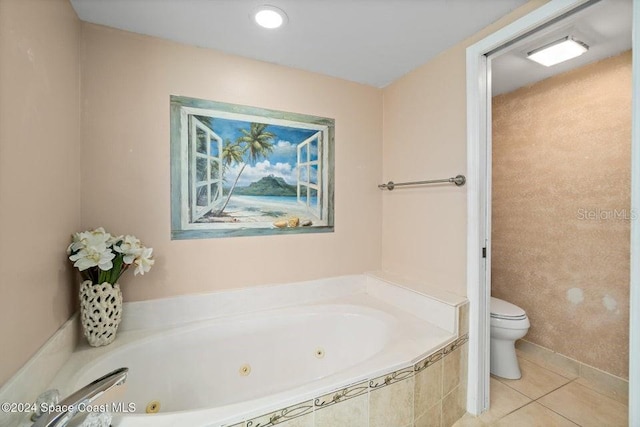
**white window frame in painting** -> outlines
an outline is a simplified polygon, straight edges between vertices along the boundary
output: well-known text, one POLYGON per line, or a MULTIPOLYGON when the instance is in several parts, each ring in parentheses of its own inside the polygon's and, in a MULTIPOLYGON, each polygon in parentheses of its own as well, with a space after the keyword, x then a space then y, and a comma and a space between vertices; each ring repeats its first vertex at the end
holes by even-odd
MULTIPOLYGON (((250 122, 255 120, 255 116, 230 112, 223 112, 217 111, 213 116, 209 110, 192 107, 182 107, 182 115, 183 129, 194 116, 220 118, 232 120, 240 120, 250 122)), ((326 141, 322 141, 328 133, 328 126, 318 125, 294 121, 260 117, 262 123, 285 126, 293 126, 318 131, 319 139, 319 147, 326 147, 326 141)), ((319 219, 313 222, 318 225, 328 225, 328 203, 327 192, 323 192, 323 197, 319 201, 319 219)), ((203 230, 208 228, 209 224, 194 223, 187 221, 191 216, 183 216, 182 227, 186 230, 203 230)), ((320 164, 328 165, 328 150, 322 150, 319 154, 320 164)), ((239 228, 236 224, 229 223, 216 224, 221 229, 233 230, 239 228)), ((323 168, 319 172, 318 180, 322 182, 328 179, 328 168, 323 168)), ((188 155, 185 162, 182 166, 183 182, 183 187, 188 173, 188 155)), ((242 228, 261 228, 260 224, 243 223, 242 228)), ((188 201, 184 200, 183 205, 188 201)))
POLYGON ((307 209, 319 218, 322 218, 321 208, 323 204, 322 177, 323 166, 321 153, 323 153, 322 146, 322 132, 318 132, 297 145, 297 162, 298 166, 297 175, 297 199, 298 203, 305 205, 307 209), (310 204, 310 197, 311 189, 316 189, 317 206, 313 208, 310 204), (314 140, 317 141, 317 155, 316 160, 311 160, 311 144, 314 140), (316 183, 311 182, 311 166, 317 166, 316 183), (305 201, 301 201, 301 189, 302 185, 306 187, 305 201), (301 170, 306 167, 307 170, 306 175, 306 180, 301 179, 301 170), (306 159, 302 159, 301 155, 303 147, 306 147, 306 159))
MULTIPOLYGON (((226 237, 281 234, 286 233, 315 233, 334 232, 334 135, 335 123, 333 119, 296 113, 278 111, 171 95, 171 239, 194 239, 214 237, 226 237), (190 134, 196 135, 195 129, 210 129, 209 138, 218 142, 220 171, 224 166, 223 158, 224 139, 203 123, 199 127, 194 116, 215 118, 227 120, 263 123, 269 125, 297 128, 313 131, 311 139, 318 139, 318 164, 317 185, 309 185, 318 191, 318 204, 308 210, 312 223, 308 226, 277 228, 273 223, 225 221, 211 223, 207 221, 195 222, 201 214, 205 214, 209 209, 199 209, 194 206, 196 188, 194 170, 189 162, 199 156, 190 134), (194 217, 190 214, 192 210, 197 213, 194 217)), ((214 209, 223 203, 227 196, 224 192, 224 174, 220 174, 220 181, 212 180, 210 174, 208 185, 219 185, 221 197, 217 200, 207 199, 214 209)), ((306 165, 316 165, 314 161, 307 157, 306 165)), ((208 158, 215 157, 208 152, 208 158)))
POLYGON ((222 151, 222 140, 216 133, 194 116, 190 116, 191 125, 190 152, 189 162, 195 163, 189 178, 190 192, 190 215, 191 221, 195 221, 213 208, 222 197, 222 163, 221 159, 222 151), (197 167, 195 167, 198 158, 206 160, 206 179, 203 181, 197 181, 197 167), (206 136, 206 154, 198 152, 197 129, 204 131, 206 136), (207 197, 207 204, 204 206, 197 206, 198 190, 200 187, 206 187, 207 197), (211 164, 212 161, 218 163, 219 176, 216 179, 211 176, 212 171, 211 164), (217 144, 218 156, 211 156, 211 144, 213 140, 217 144), (217 186, 217 197, 212 197, 211 188, 212 184, 217 186))

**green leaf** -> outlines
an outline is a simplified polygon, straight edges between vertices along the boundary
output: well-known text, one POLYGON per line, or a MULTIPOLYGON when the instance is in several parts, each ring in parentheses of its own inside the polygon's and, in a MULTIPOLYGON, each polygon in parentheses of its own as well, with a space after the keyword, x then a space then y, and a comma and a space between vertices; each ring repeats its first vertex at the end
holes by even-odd
POLYGON ((113 261, 113 266, 111 270, 110 281, 109 283, 114 284, 115 284, 119 277, 122 269, 124 255, 120 253, 119 252, 113 261))
POLYGON ((109 271, 107 271, 99 270, 98 279, 98 283, 95 284, 100 284, 106 281, 108 281, 109 273, 109 271))

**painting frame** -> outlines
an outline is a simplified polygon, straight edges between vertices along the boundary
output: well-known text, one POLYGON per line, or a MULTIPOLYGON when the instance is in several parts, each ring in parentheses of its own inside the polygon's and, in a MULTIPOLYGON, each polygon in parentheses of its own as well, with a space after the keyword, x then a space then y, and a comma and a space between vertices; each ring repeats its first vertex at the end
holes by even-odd
MULTIPOLYGON (((170 95, 170 108, 171 239, 176 240, 334 232, 334 195, 335 168, 334 164, 335 120, 330 118, 181 96, 170 95), (297 148, 297 158, 294 168, 297 178, 296 186, 280 177, 268 175, 286 184, 288 188, 297 187, 295 208, 289 201, 274 205, 282 208, 279 213, 292 209, 297 212, 304 208, 310 219, 298 223, 300 216, 288 215, 277 221, 262 212, 263 217, 246 219, 224 213, 225 217, 213 218, 223 213, 211 207, 224 205, 223 211, 229 201, 243 198, 232 194, 244 168, 270 165, 267 157, 260 164, 253 157, 251 165, 246 159, 236 165, 223 155, 233 142, 218 135, 214 123, 222 123, 237 124, 246 135, 255 126, 269 130, 273 128, 289 130, 297 135, 313 135, 303 148, 301 142, 287 143, 297 148), (230 189, 225 174, 229 165, 238 166, 243 165, 230 189), (301 158, 301 150, 309 157, 310 144, 314 144, 316 155, 314 162, 310 156, 306 161, 301 158), (196 162, 211 163, 207 172, 201 172, 196 162), (212 147, 193 155, 195 144, 212 147), (311 167, 315 169, 315 184, 310 176, 311 167), (306 174, 306 182, 301 180, 303 167, 306 174), (196 171, 207 178, 195 178, 196 171), (209 196, 196 196, 196 191, 209 196), (287 221, 287 226, 282 226, 282 221, 287 221)), ((247 144, 241 145, 236 143, 238 150, 248 148, 247 144)), ((248 187, 238 187, 236 193, 243 189, 246 193, 248 187)), ((244 199, 251 203, 252 198, 245 195, 244 199)), ((279 146, 286 141, 278 141, 279 146)), ((275 136, 274 132, 265 132, 275 136)))

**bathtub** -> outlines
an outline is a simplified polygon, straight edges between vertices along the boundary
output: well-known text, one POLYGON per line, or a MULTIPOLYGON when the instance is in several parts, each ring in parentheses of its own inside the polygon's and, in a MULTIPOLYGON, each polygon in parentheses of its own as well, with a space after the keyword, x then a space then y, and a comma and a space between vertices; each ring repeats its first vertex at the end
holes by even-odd
MULTIPOLYGON (((260 308, 242 313, 232 310, 209 319, 201 318, 212 305, 198 300, 202 316, 192 307, 194 320, 162 321, 162 306, 157 311, 159 324, 125 323, 115 342, 108 347, 92 348, 83 343, 77 348, 51 384, 65 396, 112 370, 125 366, 129 368, 127 383, 108 392, 100 401, 121 402, 114 416, 113 427, 146 426, 223 426, 246 421, 272 411, 307 401, 364 381, 372 383, 374 379, 407 368, 413 373, 413 366, 426 357, 458 340, 456 307, 370 277, 356 276, 351 278, 348 286, 335 286, 335 293, 320 285, 320 298, 313 298, 313 284, 299 297, 302 302, 293 306, 273 307, 273 294, 260 308), (149 404, 157 413, 146 414, 149 404), (452 307, 448 318, 441 313, 452 307)), ((190 304, 185 298, 174 301, 164 301, 182 315, 190 304)), ((303 291, 301 287, 283 289, 286 293, 303 291)), ((269 293, 281 291, 272 287, 261 290, 269 293)), ((212 301, 227 297, 213 293, 212 301)), ((125 314, 135 308, 133 304, 124 310, 125 314)))

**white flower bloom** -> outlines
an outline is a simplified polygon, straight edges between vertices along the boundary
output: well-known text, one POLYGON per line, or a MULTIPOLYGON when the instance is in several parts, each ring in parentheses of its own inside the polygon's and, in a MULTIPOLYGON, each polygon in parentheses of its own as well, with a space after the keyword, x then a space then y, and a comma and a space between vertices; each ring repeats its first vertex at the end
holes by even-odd
POLYGON ((98 247, 102 248, 107 249, 109 239, 111 238, 110 234, 106 233, 90 233, 85 241, 85 247, 98 247))
POLYGON ((69 245, 67 249, 67 255, 71 255, 71 253, 79 249, 78 245, 80 241, 80 233, 74 233, 72 236, 72 241, 69 245))
POLYGON ((119 236, 111 236, 107 242, 108 246, 110 246, 110 247, 115 245, 124 239, 122 235, 119 236))
MULTIPOLYGON (((152 258, 152 249, 144 247, 138 238, 131 235, 121 236, 112 236, 101 227, 91 230, 72 234, 71 244, 67 247, 67 253, 74 266, 81 271, 90 270, 90 274, 94 275, 98 270, 109 271, 114 269, 114 259, 122 253, 122 262, 128 266, 135 264, 134 275, 143 274, 149 271, 154 262, 152 258)), ((127 267, 119 265, 118 270, 112 277, 118 278, 127 267)))
POLYGON ((96 246, 87 246, 74 255, 70 256, 69 259, 74 262, 74 267, 77 267, 81 272, 92 267, 97 267, 104 271, 110 270, 113 266, 112 260, 114 259, 115 255, 110 249, 106 248, 106 245, 100 245, 96 246))
MULTIPOLYGON (((83 271, 89 268, 97 266, 104 271, 110 270, 113 266, 112 261, 115 255, 106 243, 111 238, 110 234, 104 232, 104 229, 100 228, 90 232, 80 233, 78 245, 79 251, 75 254, 69 257, 70 261, 75 261, 74 266, 83 271)), ((73 251, 73 244, 71 248, 73 251)))
POLYGON ((72 242, 67 250, 69 255, 70 253, 75 252, 84 248, 94 242, 107 242, 111 239, 111 235, 105 231, 103 227, 100 227, 94 230, 75 233, 72 238, 72 242))
POLYGON ((104 243, 105 247, 109 248, 112 246, 111 242, 113 238, 110 233, 108 233, 101 227, 96 229, 91 232, 91 237, 88 239, 88 243, 97 242, 104 243))
POLYGON ((122 239, 122 243, 118 246, 114 246, 114 250, 124 255, 123 259, 124 263, 128 264, 132 264, 136 258, 140 256, 144 248, 141 244, 140 240, 135 237, 136 236, 127 235, 122 239))
POLYGON ((148 272, 153 265, 155 261, 151 258, 153 249, 151 248, 145 248, 143 247, 140 254, 134 261, 136 267, 134 272, 134 276, 139 274, 144 275, 144 273, 148 272))
POLYGON ((106 242, 110 239, 111 239, 111 235, 105 231, 103 227, 99 227, 89 232, 91 235, 102 240, 106 242))
POLYGON ((84 231, 86 232, 81 232, 73 234, 72 242, 68 249, 68 254, 75 252, 85 247, 86 245, 87 238, 91 235, 90 232, 84 231))

